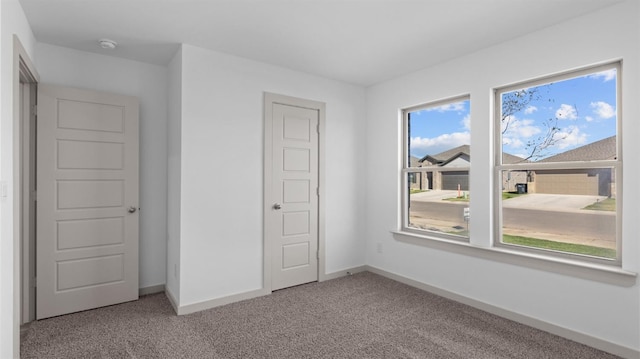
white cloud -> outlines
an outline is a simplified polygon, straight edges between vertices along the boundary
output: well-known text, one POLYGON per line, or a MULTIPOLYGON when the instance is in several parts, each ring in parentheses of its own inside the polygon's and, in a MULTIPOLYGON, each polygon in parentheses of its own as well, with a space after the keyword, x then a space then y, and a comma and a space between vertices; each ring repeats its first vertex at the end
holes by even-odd
POLYGON ((594 121, 594 118, 590 116, 585 116, 585 120, 588 122, 590 122, 594 121))
POLYGON ((451 103, 443 105, 427 108, 426 107, 425 111, 436 111, 440 112, 459 111, 464 111, 465 109, 464 105, 466 101, 462 101, 460 102, 451 103))
POLYGON ((503 137, 502 141, 504 146, 507 146, 513 148, 520 148, 524 147, 524 144, 520 139, 507 137, 503 137))
POLYGON ((611 105, 607 103, 602 101, 597 101, 599 102, 592 102, 590 105, 592 109, 593 107, 593 111, 599 118, 604 119, 608 119, 613 117, 616 116, 616 111, 611 105))
POLYGON ((540 128, 532 125, 535 121, 528 119, 519 119, 514 116, 509 116, 502 124, 503 131, 507 121, 509 122, 509 126, 507 130, 504 134, 505 136, 515 138, 526 138, 531 137, 541 132, 540 128))
POLYGON ((570 147, 577 147, 583 145, 587 142, 587 134, 580 132, 580 129, 576 126, 569 126, 563 131, 557 132, 553 137, 558 140, 556 146, 560 149, 564 149, 570 147))
POLYGON ((532 114, 532 113, 537 111, 539 109, 536 106, 530 105, 524 111, 525 114, 532 114))
MULTIPOLYGON (((519 119, 515 116, 511 116, 506 119, 509 121, 509 125, 507 129, 503 134, 502 142, 504 146, 509 146, 511 149, 522 148, 526 145, 523 140, 534 136, 542 132, 540 128, 533 125, 535 121, 528 119, 519 119)), ((507 122, 502 123, 502 131, 507 122)))
POLYGON ((470 114, 468 114, 462 119, 461 123, 466 130, 470 130, 470 114))
POLYGON ((453 148, 470 143, 470 132, 456 132, 448 134, 443 134, 435 138, 431 138, 411 137, 411 150, 418 149, 425 150, 429 154, 433 155, 442 151, 442 149, 448 149, 453 148))
POLYGON ((562 104, 556 111, 556 118, 560 119, 564 119, 573 120, 577 119, 577 113, 576 109, 572 106, 567 104, 562 104))
POLYGON ((602 78, 604 82, 610 81, 616 78, 616 69, 612 69, 608 70, 593 74, 588 77, 594 79, 598 79, 602 78))

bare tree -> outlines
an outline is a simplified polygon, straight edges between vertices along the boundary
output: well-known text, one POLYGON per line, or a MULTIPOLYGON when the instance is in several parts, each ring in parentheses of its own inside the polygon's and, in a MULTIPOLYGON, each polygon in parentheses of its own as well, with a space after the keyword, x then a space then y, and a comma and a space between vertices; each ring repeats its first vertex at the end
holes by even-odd
MULTIPOLYGON (((540 92, 540 88, 547 88, 553 84, 549 84, 532 88, 527 88, 509 92, 502 95, 502 109, 501 116, 502 136, 506 133, 515 120, 515 115, 529 108, 532 102, 537 102, 544 99, 540 92)), ((552 154, 550 152, 557 143, 565 139, 571 132, 561 133, 562 129, 558 125, 558 118, 555 116, 545 120, 542 125, 547 129, 538 136, 525 142, 525 147, 527 150, 527 157, 523 158, 523 161, 531 160, 535 161, 552 154)), ((553 103, 554 99, 547 99, 546 102, 553 103)))

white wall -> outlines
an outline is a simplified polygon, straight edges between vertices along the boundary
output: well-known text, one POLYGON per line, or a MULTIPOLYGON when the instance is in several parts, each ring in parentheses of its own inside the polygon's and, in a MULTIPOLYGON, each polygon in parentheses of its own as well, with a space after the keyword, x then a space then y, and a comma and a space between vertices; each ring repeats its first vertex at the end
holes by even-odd
POLYGON ((326 119, 326 272, 329 273, 364 264, 363 220, 364 186, 362 175, 364 171, 365 141, 362 135, 365 124, 365 92, 362 88, 183 44, 182 54, 181 185, 180 252, 180 306, 260 289, 263 276, 263 215, 262 211, 263 187, 263 95, 265 91, 325 102, 327 106, 326 119))
POLYGON ((74 50, 41 43, 36 44, 36 65, 41 77, 41 82, 135 96, 140 100, 140 211, 139 284, 141 288, 165 284, 166 275, 167 215, 167 92, 168 84, 166 67, 74 50))
POLYGON ((14 230, 18 230, 14 225, 14 201, 18 199, 13 195, 18 185, 13 181, 14 173, 14 140, 13 105, 13 35, 16 34, 32 60, 34 60, 34 49, 35 39, 21 7, 17 0, 1 0, 0 5, 0 144, 0 181, 6 182, 8 189, 8 196, 0 199, 0 358, 11 358, 18 355, 19 336, 18 295, 15 279, 18 274, 16 266, 18 262, 14 258, 17 248, 14 244, 14 230))
POLYGON ((181 188, 181 138, 182 100, 182 49, 180 49, 174 57, 168 67, 168 80, 169 84, 168 99, 168 176, 168 198, 167 227, 168 231, 166 289, 172 299, 179 303, 180 299, 180 282, 179 278, 180 258, 180 250, 181 188))
POLYGON ((640 350, 640 285, 624 287, 462 255, 396 241, 389 230, 398 229, 400 148, 399 109, 439 99, 466 94, 471 94, 471 151, 473 155, 471 167, 471 243, 488 247, 492 235, 491 192, 492 127, 492 88, 605 61, 623 58, 623 155, 626 159, 624 165, 623 228, 624 268, 637 273, 640 268, 640 246, 638 242, 640 203, 640 192, 637 185, 640 174, 640 163, 634 158, 640 150, 640 143, 636 140, 640 135, 639 75, 640 71, 638 5, 635 0, 620 4, 413 74, 371 87, 367 93, 367 177, 377 179, 367 182, 366 220, 367 264, 448 291, 632 349, 640 350), (377 253, 377 244, 382 245, 383 253, 377 253))

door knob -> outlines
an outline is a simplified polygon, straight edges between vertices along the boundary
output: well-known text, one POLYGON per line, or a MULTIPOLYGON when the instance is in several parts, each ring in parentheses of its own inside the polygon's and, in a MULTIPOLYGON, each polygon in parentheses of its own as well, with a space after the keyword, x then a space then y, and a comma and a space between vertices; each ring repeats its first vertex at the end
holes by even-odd
POLYGON ((281 204, 277 203, 275 203, 272 207, 274 208, 272 209, 279 210, 281 209, 281 204))
POLYGON ((136 207, 132 206, 131 205, 128 209, 128 212, 131 213, 135 213, 137 209, 136 207))

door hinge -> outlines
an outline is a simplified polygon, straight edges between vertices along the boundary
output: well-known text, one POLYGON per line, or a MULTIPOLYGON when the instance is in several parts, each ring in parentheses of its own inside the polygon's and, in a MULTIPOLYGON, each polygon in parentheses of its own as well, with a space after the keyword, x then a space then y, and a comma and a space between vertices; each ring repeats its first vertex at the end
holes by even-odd
POLYGON ((316 132, 319 134, 320 133, 319 124, 317 124, 316 127, 316 132))
POLYGON ((316 190, 316 195, 319 196, 319 187, 317 187, 316 190))
POLYGON ((319 255, 319 251, 317 249, 316 254, 317 259, 320 259, 319 255))
POLYGON ((37 115, 37 105, 32 105, 32 115, 37 115))
POLYGON ((37 277, 34 277, 33 280, 33 288, 36 288, 37 286, 37 277))

